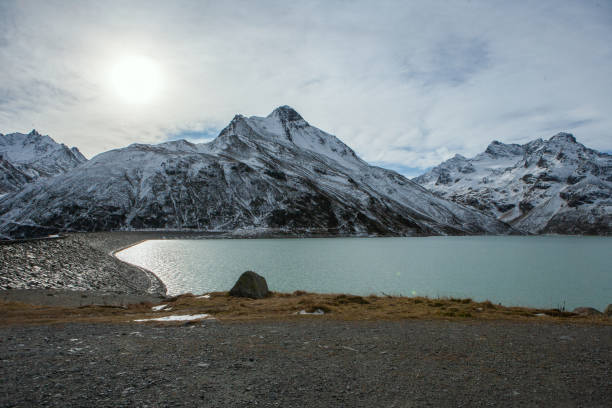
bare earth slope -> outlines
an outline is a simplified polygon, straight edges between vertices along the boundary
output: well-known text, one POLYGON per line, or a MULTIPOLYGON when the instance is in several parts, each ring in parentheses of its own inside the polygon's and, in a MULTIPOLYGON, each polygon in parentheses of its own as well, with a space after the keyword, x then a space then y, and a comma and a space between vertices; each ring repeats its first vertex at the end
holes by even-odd
POLYGON ((438 197, 395 172, 368 165, 340 140, 310 125, 293 108, 282 106, 264 118, 237 115, 215 140, 207 144, 193 144, 183 140, 153 145, 137 144, 103 153, 67 173, 26 186, 21 192, 0 198, 0 234, 11 237, 38 235, 59 231, 106 231, 114 229, 184 229, 215 231, 234 231, 273 230, 297 233, 323 233, 335 235, 366 235, 506 234, 513 231, 508 225, 478 211, 438 197))

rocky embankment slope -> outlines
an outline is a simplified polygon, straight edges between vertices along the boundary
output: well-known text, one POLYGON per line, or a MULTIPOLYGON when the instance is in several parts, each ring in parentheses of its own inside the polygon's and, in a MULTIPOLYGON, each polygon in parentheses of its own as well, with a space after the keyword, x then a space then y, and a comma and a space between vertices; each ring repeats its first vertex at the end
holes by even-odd
POLYGON ((0 245, 0 290, 13 289, 60 289, 76 291, 87 291, 108 292, 124 294, 142 294, 165 295, 165 286, 156 276, 140 268, 124 263, 109 255, 112 251, 132 244, 156 235, 144 233, 105 233, 103 234, 73 234, 61 239, 37 240, 0 245))

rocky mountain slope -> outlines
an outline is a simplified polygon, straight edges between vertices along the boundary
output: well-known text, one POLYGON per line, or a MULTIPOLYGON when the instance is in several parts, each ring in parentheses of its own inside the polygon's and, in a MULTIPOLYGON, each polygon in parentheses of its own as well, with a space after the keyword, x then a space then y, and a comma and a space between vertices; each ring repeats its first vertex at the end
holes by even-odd
POLYGON ((36 130, 32 130, 29 134, 15 133, 4 135, 0 133, 0 195, 19 190, 27 183, 31 182, 41 177, 47 177, 66 172, 87 160, 76 147, 70 148, 63 144, 56 143, 51 137, 40 135, 36 130))
POLYGON ((547 140, 538 139, 523 145, 492 142, 484 152, 470 159, 457 155, 413 180, 444 198, 482 210, 519 229, 533 233, 588 234, 610 235, 612 231, 612 155, 595 151, 577 142, 572 134, 560 133, 547 140))
POLYGON ((15 237, 53 232, 60 230, 94 231, 117 229, 188 229, 230 231, 245 234, 256 231, 277 231, 292 233, 355 235, 367 234, 420 235, 453 234, 501 234, 513 232, 509 226, 480 212, 438 197, 395 172, 368 165, 337 138, 310 125, 292 108, 283 105, 266 117, 245 117, 238 114, 215 140, 207 144, 193 144, 183 140, 153 145, 136 144, 103 153, 69 172, 28 185, 23 190, 0 199, 0 234, 15 237))

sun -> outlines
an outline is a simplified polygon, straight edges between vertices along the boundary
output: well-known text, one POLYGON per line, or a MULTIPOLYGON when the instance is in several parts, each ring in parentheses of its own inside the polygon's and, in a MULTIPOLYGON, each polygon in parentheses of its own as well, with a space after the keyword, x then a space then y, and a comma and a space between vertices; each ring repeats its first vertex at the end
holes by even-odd
POLYGON ((158 95, 161 87, 161 72, 158 64, 154 59, 144 56, 129 56, 120 60, 112 67, 111 74, 111 80, 113 89, 125 102, 135 104, 142 104, 150 102, 158 95))

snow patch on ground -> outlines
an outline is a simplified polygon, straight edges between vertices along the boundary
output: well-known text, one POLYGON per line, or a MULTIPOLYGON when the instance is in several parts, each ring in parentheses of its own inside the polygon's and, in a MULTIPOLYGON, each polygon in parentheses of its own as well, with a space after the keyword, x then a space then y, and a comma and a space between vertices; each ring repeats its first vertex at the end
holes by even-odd
POLYGON ((295 314, 300 315, 323 315, 326 313, 321 309, 317 309, 312 312, 308 312, 305 310, 300 310, 300 311, 295 313, 295 314))
POLYGON ((195 314, 193 315, 174 315, 155 318, 141 319, 137 319, 133 321, 137 322, 158 321, 189 321, 202 319, 213 320, 215 319, 208 314, 195 314))

